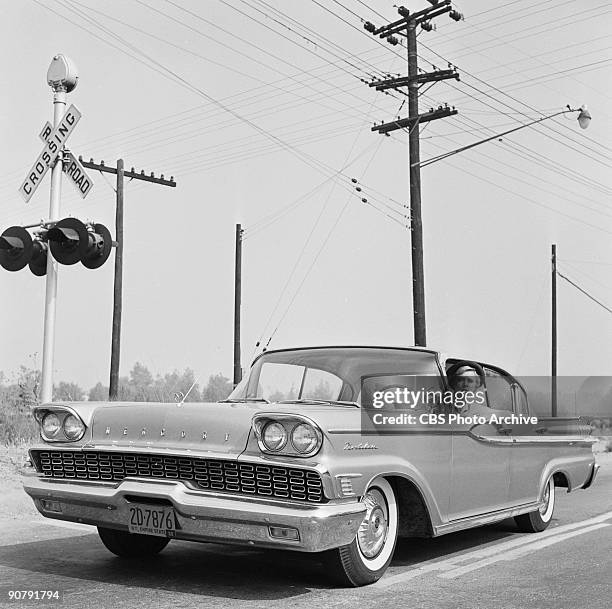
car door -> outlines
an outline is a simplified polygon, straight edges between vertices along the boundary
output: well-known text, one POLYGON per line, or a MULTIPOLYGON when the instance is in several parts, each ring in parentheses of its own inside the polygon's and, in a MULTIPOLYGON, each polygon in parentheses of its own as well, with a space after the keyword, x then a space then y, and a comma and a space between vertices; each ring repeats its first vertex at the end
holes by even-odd
POLYGON ((451 519, 455 520, 507 508, 511 503, 509 494, 512 445, 511 429, 507 426, 489 423, 492 414, 504 416, 512 413, 512 401, 509 382, 500 382, 500 374, 486 365, 482 365, 485 375, 486 404, 472 404, 458 412, 459 420, 452 423, 452 477, 450 507, 451 519))

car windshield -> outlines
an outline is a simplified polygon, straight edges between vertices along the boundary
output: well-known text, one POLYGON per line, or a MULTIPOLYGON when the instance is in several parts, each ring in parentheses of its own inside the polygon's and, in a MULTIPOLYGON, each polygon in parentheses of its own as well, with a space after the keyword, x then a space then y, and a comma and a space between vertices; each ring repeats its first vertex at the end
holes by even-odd
POLYGON ((233 391, 227 401, 262 401, 290 403, 329 403, 341 405, 361 405, 362 384, 374 379, 386 381, 387 386, 399 384, 414 386, 416 378, 428 378, 427 386, 440 386, 441 379, 435 353, 409 349, 374 347, 326 347, 266 352, 256 360, 249 373, 233 391))

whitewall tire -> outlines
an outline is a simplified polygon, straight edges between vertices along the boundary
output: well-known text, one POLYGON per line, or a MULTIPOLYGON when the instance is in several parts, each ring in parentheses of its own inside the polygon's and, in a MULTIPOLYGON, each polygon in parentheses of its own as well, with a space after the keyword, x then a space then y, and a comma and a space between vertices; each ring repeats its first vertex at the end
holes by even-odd
POLYGON ((353 586, 364 586, 380 579, 390 564, 396 544, 398 531, 398 508, 394 491, 390 483, 383 478, 376 478, 370 484, 363 498, 367 511, 356 536, 352 543, 327 552, 326 557, 327 565, 335 579, 344 585, 353 586))
POLYGON ((546 484, 543 495, 543 502, 539 509, 535 511, 515 517, 515 520, 520 530, 526 532, 539 532, 545 530, 552 520, 555 503, 555 490, 554 477, 551 475, 546 484))

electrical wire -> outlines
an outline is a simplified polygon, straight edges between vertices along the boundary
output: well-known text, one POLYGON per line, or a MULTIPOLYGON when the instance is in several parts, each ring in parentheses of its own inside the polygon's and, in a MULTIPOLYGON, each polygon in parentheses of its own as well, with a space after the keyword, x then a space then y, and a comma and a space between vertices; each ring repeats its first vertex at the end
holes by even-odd
POLYGON ((586 290, 581 287, 576 283, 557 270, 557 275, 563 279, 598 305, 607 311, 607 312, 612 313, 612 309, 593 296, 586 290))

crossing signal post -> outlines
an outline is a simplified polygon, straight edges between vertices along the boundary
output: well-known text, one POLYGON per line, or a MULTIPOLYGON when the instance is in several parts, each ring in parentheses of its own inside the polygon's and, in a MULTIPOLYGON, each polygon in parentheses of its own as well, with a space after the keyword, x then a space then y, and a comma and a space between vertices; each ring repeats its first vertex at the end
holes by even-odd
POLYGON ((449 70, 435 70, 429 73, 421 72, 418 65, 417 42, 417 30, 419 25, 424 32, 434 29, 431 20, 447 12, 454 21, 459 21, 464 17, 451 7, 451 0, 428 0, 430 7, 412 13, 403 6, 398 7, 400 19, 378 28, 372 22, 364 22, 364 28, 370 33, 386 40, 392 45, 398 45, 398 35, 406 37, 408 72, 407 76, 383 80, 376 80, 367 84, 379 91, 390 89, 399 90, 404 87, 408 88, 408 104, 409 112, 407 117, 373 126, 372 131, 387 135, 394 130, 407 128, 409 132, 409 154, 412 280, 414 339, 416 346, 426 346, 426 330, 422 219, 421 210, 420 153, 419 124, 458 114, 457 109, 444 106, 419 114, 419 89, 422 85, 448 79, 460 79, 455 67, 449 66, 449 70))
MULTIPOLYGON (((67 109, 67 94, 74 90, 78 82, 77 66, 67 57, 59 53, 53 59, 47 71, 47 84, 53 89, 53 125, 46 123, 40 136, 44 143, 43 148, 20 188, 20 192, 27 204, 34 194, 49 169, 51 170, 49 221, 54 222, 60 218, 64 146, 67 140, 81 118, 81 113, 72 105, 67 109)), ((48 255, 42 239, 30 242, 21 231, 22 247, 14 240, 20 237, 8 234, 2 241, 2 260, 7 261, 11 258, 19 258, 19 249, 24 250, 20 253, 29 260, 30 267, 35 274, 44 275, 42 270, 46 256, 46 281, 43 350, 41 384, 41 402, 48 402, 52 399, 54 350, 57 284, 57 264, 53 257, 48 255)))

